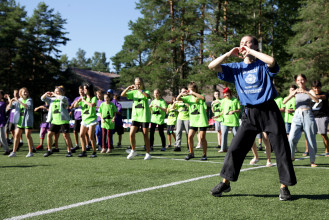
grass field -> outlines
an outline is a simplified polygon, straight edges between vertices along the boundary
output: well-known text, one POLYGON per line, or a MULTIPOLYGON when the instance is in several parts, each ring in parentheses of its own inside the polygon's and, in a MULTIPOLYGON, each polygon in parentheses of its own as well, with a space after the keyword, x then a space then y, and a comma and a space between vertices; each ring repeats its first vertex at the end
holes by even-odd
MULTIPOLYGON (((220 181, 219 174, 225 155, 217 153, 217 136, 213 133, 207 133, 208 147, 208 161, 200 161, 202 150, 195 150, 196 158, 185 162, 184 158, 188 153, 185 146, 181 152, 168 151, 160 152, 160 140, 157 133, 155 151, 151 152, 152 160, 144 161, 142 156, 145 152, 142 147, 137 148, 140 155, 131 160, 127 160, 125 150, 129 143, 129 135, 125 133, 123 139, 123 148, 117 148, 110 154, 98 154, 98 158, 78 158, 76 152, 72 158, 66 158, 62 137, 60 137, 60 151, 47 158, 42 156, 45 151, 37 152, 33 158, 25 158, 27 148, 26 143, 14 158, 0 157, 1 186, 0 197, 0 219, 27 217, 34 219, 329 219, 329 158, 320 155, 324 153, 324 147, 320 136, 317 137, 318 145, 318 156, 316 162, 319 166, 311 169, 309 159, 302 156, 305 142, 302 137, 298 147, 297 159, 294 163, 298 184, 289 188, 294 200, 285 202, 279 201, 279 186, 278 175, 276 167, 266 168, 265 153, 259 152, 261 160, 257 166, 248 165, 253 156, 250 151, 245 161, 238 181, 231 184, 232 191, 218 198, 214 197, 209 194, 210 189, 220 181)), ((136 135, 138 146, 143 146, 142 133, 136 135)), ((38 141, 38 134, 33 134, 33 140, 38 141)), ((113 143, 117 142, 116 134, 113 143)), ((184 135, 183 143, 187 143, 184 135)), ((273 154, 273 162, 276 162, 273 154)))

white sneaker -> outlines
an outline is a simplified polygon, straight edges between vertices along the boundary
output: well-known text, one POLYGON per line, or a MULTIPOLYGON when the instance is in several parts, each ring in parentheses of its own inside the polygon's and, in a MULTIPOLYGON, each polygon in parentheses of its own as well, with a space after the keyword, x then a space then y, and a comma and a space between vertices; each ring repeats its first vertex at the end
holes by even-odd
POLYGON ((34 156, 33 153, 29 152, 26 156, 28 158, 29 157, 33 157, 34 156))
POLYGON ((131 150, 128 156, 127 155, 127 159, 131 159, 137 155, 137 152, 135 150, 131 150))
POLYGON ((151 159, 151 155, 148 153, 147 152, 144 158, 144 160, 150 160, 151 159))
POLYGON ((11 152, 9 156, 7 157, 16 157, 16 152, 11 152))
POLYGON ((196 147, 196 149, 203 149, 203 146, 200 144, 199 143, 196 147))
POLYGON ((254 158, 250 161, 250 165, 256 165, 259 161, 259 160, 254 158))

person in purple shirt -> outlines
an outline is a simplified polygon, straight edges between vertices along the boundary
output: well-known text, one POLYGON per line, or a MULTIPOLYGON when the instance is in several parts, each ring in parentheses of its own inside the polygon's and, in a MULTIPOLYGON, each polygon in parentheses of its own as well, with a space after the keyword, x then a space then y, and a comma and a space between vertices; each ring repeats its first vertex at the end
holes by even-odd
POLYGON ((50 127, 50 123, 48 121, 47 123, 47 118, 49 107, 46 103, 45 105, 42 105, 34 109, 34 112, 40 112, 41 114, 40 132, 40 143, 36 148, 36 150, 43 150, 43 144, 46 133, 47 134, 50 127))
POLYGON ((6 105, 5 98, 6 98, 3 90, 0 90, 0 143, 4 150, 4 155, 9 155, 10 153, 8 146, 7 140, 5 132, 6 118, 6 105))
POLYGON ((102 148, 102 132, 101 123, 101 119, 100 115, 99 110, 100 105, 104 102, 104 91, 102 90, 97 90, 96 92, 97 102, 96 109, 97 115, 97 119, 98 125, 97 123, 95 130, 97 143, 98 147, 98 150, 101 150, 102 148))
MULTIPOLYGON (((114 94, 113 93, 114 93, 112 89, 107 90, 107 94, 108 93, 113 95, 113 98, 111 102, 116 106, 117 110, 115 121, 115 128, 112 133, 111 141, 113 142, 113 134, 115 134, 115 131, 118 135, 118 141, 117 146, 118 148, 121 147, 122 135, 124 133, 122 111, 122 107, 120 103, 118 101, 120 100, 120 96, 116 95, 118 94, 114 94)), ((113 147, 113 143, 111 143, 112 148, 113 147)))

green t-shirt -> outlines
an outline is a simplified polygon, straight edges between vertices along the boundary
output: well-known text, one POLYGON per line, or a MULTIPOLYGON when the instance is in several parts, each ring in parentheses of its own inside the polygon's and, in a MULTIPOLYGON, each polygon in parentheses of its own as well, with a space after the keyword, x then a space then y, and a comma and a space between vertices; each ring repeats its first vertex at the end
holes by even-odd
POLYGON ((108 105, 106 102, 102 102, 99 108, 99 112, 102 116, 103 120, 104 118, 104 124, 102 121, 101 126, 101 128, 104 128, 108 130, 113 130, 115 127, 115 121, 112 122, 114 115, 117 111, 117 109, 115 105, 111 102, 108 105))
POLYGON ((180 98, 184 101, 183 102, 188 104, 189 106, 189 123, 191 127, 208 127, 208 118, 206 112, 205 105, 205 101, 201 99, 197 99, 196 97, 191 95, 187 95, 180 98))
MULTIPOLYGON (((296 109, 295 106, 295 97, 293 97, 285 104, 284 105, 285 109, 291 109, 295 110, 296 109)), ((285 111, 284 116, 284 122, 288 123, 292 123, 293 115, 294 117, 294 112, 290 113, 286 113, 285 111)))
POLYGON ((168 116, 167 125, 176 125, 177 118, 178 114, 178 111, 175 109, 172 110, 172 104, 169 104, 168 107, 168 116))
MULTIPOLYGON (((19 121, 17 125, 18 128, 23 128, 23 126, 21 126, 23 122, 25 109, 23 105, 21 103, 20 105, 20 116, 19 121)), ((27 103, 27 98, 26 100, 22 99, 22 103, 25 104, 27 103)), ((31 128, 29 127, 24 127, 27 128, 31 128)))
MULTIPOLYGON (((276 103, 279 109, 284 108, 283 99, 283 98, 278 96, 278 98, 277 96, 274 100, 276 103)), ((281 112, 282 117, 284 120, 284 112, 281 112)))
POLYGON ((228 115, 228 112, 237 110, 241 108, 239 101, 235 98, 234 97, 230 99, 225 98, 221 100, 221 111, 223 111, 223 119, 222 124, 226 126, 234 127, 238 127, 239 125, 239 113, 235 113, 231 115, 228 115))
POLYGON ((151 113, 151 122, 157 124, 161 125, 164 124, 164 120, 166 115, 166 112, 157 107, 154 107, 154 105, 156 105, 162 108, 167 108, 167 106, 166 102, 162 99, 159 100, 155 99, 151 102, 152 107, 151 108, 152 115, 151 113))
POLYGON ((96 111, 97 99, 98 98, 94 97, 90 100, 89 96, 86 100, 87 102, 94 103, 94 105, 95 106, 91 107, 85 103, 84 102, 80 102, 79 104, 81 107, 82 120, 85 124, 89 124, 96 120, 97 118, 96 111))
POLYGON ((175 104, 175 107, 178 111, 178 119, 181 120, 189 120, 189 108, 188 104, 181 102, 179 102, 175 104))
MULTIPOLYGON (((137 90, 131 90, 133 91, 128 91, 126 94, 128 99, 134 100, 133 101, 132 116, 132 120, 138 122, 147 123, 151 122, 151 114, 148 102, 148 98, 146 97, 137 90)), ((150 95, 150 92, 148 90, 144 90, 145 93, 149 95, 150 95)))
POLYGON ((52 120, 51 119, 51 124, 58 125, 69 124, 69 121, 62 120, 61 117, 61 109, 60 100, 58 99, 54 99, 56 100, 53 100, 51 108, 52 112, 50 113, 52 114, 51 118, 52 120))
MULTIPOLYGON (((212 102, 212 107, 214 111, 214 116, 219 116, 221 112, 221 100, 219 99, 212 102)), ((223 116, 221 116, 214 119, 215 120, 221 122, 223 120, 223 116)))

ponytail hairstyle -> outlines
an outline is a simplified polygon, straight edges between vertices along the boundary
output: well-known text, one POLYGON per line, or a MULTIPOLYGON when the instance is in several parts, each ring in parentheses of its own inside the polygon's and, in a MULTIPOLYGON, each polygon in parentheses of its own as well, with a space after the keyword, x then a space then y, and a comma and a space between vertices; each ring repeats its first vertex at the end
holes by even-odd
POLYGON ((86 83, 82 86, 85 87, 87 90, 87 94, 84 95, 88 95, 91 99, 92 98, 96 95, 94 93, 94 89, 92 85, 93 84, 87 83, 86 83))

